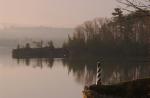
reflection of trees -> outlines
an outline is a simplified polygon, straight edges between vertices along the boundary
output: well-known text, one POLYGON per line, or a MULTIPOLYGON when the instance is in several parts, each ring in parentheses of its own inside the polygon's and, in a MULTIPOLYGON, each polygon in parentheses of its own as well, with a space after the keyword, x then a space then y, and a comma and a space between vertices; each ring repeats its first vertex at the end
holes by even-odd
POLYGON ((53 66, 54 59, 50 58, 43 58, 31 59, 28 58, 24 59, 17 59, 17 63, 20 64, 21 63, 26 65, 27 66, 31 66, 35 68, 37 67, 44 68, 42 67, 46 66, 50 68, 54 67, 53 66))
POLYGON ((64 66, 67 66, 69 72, 72 72, 77 82, 88 85, 95 83, 96 71, 96 64, 94 64, 94 62, 90 60, 86 61, 86 60, 69 59, 64 59, 63 62, 64 66))
POLYGON ((47 58, 49 59, 45 59, 45 63, 46 63, 48 67, 52 68, 53 67, 54 59, 47 58))
POLYGON ((149 73, 150 67, 150 66, 146 66, 150 64, 150 63, 146 62, 138 62, 126 61, 124 60, 120 61, 116 60, 118 61, 104 62, 103 66, 102 70, 103 68, 103 78, 102 76, 103 83, 117 83, 122 81, 126 81, 136 79, 148 77, 150 76, 150 71, 149 73))
POLYGON ((36 60, 37 65, 36 63, 35 67, 37 67, 43 68, 43 59, 39 59, 41 58, 37 59, 36 60))
POLYGON ((29 66, 31 62, 29 58, 23 59, 19 59, 18 57, 17 62, 17 64, 24 63, 25 63, 26 66, 29 66))
POLYGON ((30 65, 30 59, 25 59, 25 61, 26 65, 30 65))
MULTIPOLYGON (((146 62, 137 60, 133 61, 132 60, 118 59, 114 60, 110 59, 108 61, 107 57, 102 64, 102 82, 106 84, 113 83, 117 83, 123 81, 133 80, 133 79, 149 77, 150 75, 150 62, 146 62)), ((98 62, 94 59, 89 59, 91 58, 85 59, 80 60, 76 58, 77 59, 73 59, 69 58, 71 59, 63 59, 63 66, 66 67, 67 67, 68 71, 69 74, 73 74, 74 77, 77 82, 86 85, 90 85, 94 83, 95 83, 96 79, 96 62, 98 62)), ((46 58, 48 59, 17 59, 18 64, 19 63, 22 63, 28 66, 37 67, 43 68, 44 67, 52 68, 53 67, 54 59, 46 58)))
MULTIPOLYGON (((141 78, 145 78, 150 76, 150 71, 149 73, 150 67, 150 63, 148 62, 141 61, 139 62, 138 60, 136 61, 120 59, 115 59, 117 60, 105 60, 102 65, 102 82, 105 84, 113 83, 117 83, 122 81, 126 81, 141 78)), ((96 71, 96 61, 91 59, 86 60, 82 60, 66 59, 68 60, 63 60, 64 66, 67 66, 68 70, 73 73, 74 76, 79 83, 85 83, 83 84, 87 85, 95 83, 96 71)))

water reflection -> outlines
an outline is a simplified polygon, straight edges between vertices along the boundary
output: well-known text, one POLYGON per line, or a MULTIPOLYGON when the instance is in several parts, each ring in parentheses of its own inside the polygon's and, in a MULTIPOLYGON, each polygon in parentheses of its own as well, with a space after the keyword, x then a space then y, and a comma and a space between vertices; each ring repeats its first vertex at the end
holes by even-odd
POLYGON ((19 65, 21 63, 25 64, 27 66, 31 66, 35 68, 37 67, 44 68, 42 67, 46 66, 50 68, 54 67, 53 66, 54 60, 53 58, 39 58, 33 59, 28 58, 24 59, 17 59, 17 64, 19 65))
POLYGON ((138 79, 145 78, 150 76, 150 71, 149 73, 150 68, 149 64, 150 66, 150 63, 148 62, 139 62, 125 61, 127 62, 123 61, 121 62, 107 62, 103 64, 103 70, 102 77, 103 83, 107 84, 111 84, 120 82, 125 81, 138 79))
MULTIPOLYGON (((133 80, 141 78, 145 78, 150 76, 150 62, 141 60, 142 61, 122 60, 107 60, 107 59, 103 62, 102 67, 102 80, 103 84, 112 84, 124 81, 133 80)), ((63 63, 63 67, 67 67, 68 73, 68 74, 72 73, 76 81, 77 82, 83 85, 90 85, 95 83, 96 79, 96 62, 98 61, 90 59, 86 60, 70 59, 61 59, 62 63, 63 63)), ((38 67, 42 68, 46 66, 50 68, 54 67, 53 66, 53 64, 56 59, 48 58, 40 58, 36 59, 17 59, 17 63, 23 63, 27 66, 38 67)))
MULTIPOLYGON (((102 83, 105 84, 113 84, 118 83, 124 81, 133 80, 137 79, 146 78, 150 76, 150 64, 149 60, 133 60, 118 59, 114 60, 110 59, 105 59, 103 63, 102 64, 102 83)), ((96 83, 96 64, 97 60, 89 59, 80 60, 78 59, 58 59, 62 61, 62 66, 68 70, 68 74, 72 74, 74 78, 77 83, 84 86, 88 86, 96 83)), ((24 65, 35 68, 37 67, 43 69, 41 68, 47 67, 51 69, 54 67, 54 62, 57 62, 57 59, 47 58, 46 58, 28 59, 30 58, 26 59, 18 59, 16 60, 19 66, 20 65, 24 65)), ((122 97, 117 97, 102 95, 98 98, 122 98, 122 97)), ((149 98, 146 96, 138 97, 132 96, 132 98, 149 98)), ((123 98, 127 98, 128 97, 124 97, 123 98)))
MULTIPOLYGON (((96 67, 93 61, 91 62, 90 60, 88 63, 84 61, 80 60, 73 60, 63 59, 59 59, 63 63, 63 67, 66 68, 67 68, 68 72, 68 74, 73 74, 73 78, 74 77, 76 82, 82 85, 90 85, 94 83, 95 83, 96 79, 96 73, 95 69, 96 71, 96 67)), ((27 66, 35 68, 38 67, 42 69, 42 68, 46 67, 51 68, 53 67, 53 63, 58 61, 56 60, 58 59, 49 58, 39 58, 31 59, 28 58, 24 59, 16 59, 18 65, 22 65, 22 64, 27 66)))

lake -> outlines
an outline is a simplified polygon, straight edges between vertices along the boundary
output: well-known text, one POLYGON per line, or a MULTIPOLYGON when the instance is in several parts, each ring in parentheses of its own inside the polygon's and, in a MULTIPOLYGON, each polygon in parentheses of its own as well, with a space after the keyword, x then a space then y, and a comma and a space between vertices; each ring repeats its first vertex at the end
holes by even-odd
POLYGON ((67 66, 64 66, 62 60, 60 59, 54 59, 53 61, 47 62, 43 60, 37 59, 30 60, 30 65, 28 61, 29 60, 20 60, 20 64, 18 60, 14 59, 11 58, 11 51, 8 51, 8 53, 3 53, 1 50, 0 61, 0 98, 81 98, 82 96, 82 92, 84 85, 84 83, 79 81, 78 78, 77 74, 73 72, 68 70, 67 66))
MULTIPOLYGON (((95 83, 96 81, 96 64, 97 60, 90 59, 86 60, 68 59, 62 59, 58 58, 52 59, 45 59, 13 59, 11 56, 11 49, 4 48, 0 48, 0 81, 0 98, 82 98, 82 92, 84 88, 85 85, 90 85, 95 83)), ((149 59, 138 59, 130 59, 132 60, 124 59, 105 59, 104 57, 104 61, 102 64, 102 80, 103 84, 111 84, 118 83, 123 81, 132 80, 140 78, 146 78, 150 76, 150 64, 149 59)), ((106 95, 105 98, 107 98, 106 95)))

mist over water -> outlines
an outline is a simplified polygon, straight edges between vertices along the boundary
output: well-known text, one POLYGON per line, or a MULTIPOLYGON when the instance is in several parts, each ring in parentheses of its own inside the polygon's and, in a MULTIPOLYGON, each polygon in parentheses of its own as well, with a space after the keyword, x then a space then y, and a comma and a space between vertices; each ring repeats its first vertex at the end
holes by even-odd
POLYGON ((10 28, 6 28, 0 29, 0 48, 3 47, 10 47, 14 48, 18 45, 16 44, 21 44, 21 45, 26 43, 27 42, 32 43, 30 44, 34 44, 31 42, 35 41, 39 41, 43 40, 44 42, 52 40, 54 43, 56 47, 61 47, 63 43, 63 42, 67 41, 68 37, 69 34, 71 36, 73 33, 73 29, 71 28, 59 28, 43 27, 8 27, 10 28))

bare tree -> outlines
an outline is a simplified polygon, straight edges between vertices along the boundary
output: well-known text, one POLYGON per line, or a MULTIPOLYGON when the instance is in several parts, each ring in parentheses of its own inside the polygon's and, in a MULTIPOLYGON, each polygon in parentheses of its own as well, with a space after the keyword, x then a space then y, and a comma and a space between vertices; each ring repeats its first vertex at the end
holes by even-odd
POLYGON ((125 7, 122 9, 132 12, 136 10, 140 11, 141 12, 146 13, 146 15, 150 15, 150 0, 118 0, 116 1, 124 5, 125 7), (132 11, 132 9, 133 9, 133 10, 132 11))

